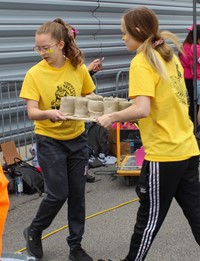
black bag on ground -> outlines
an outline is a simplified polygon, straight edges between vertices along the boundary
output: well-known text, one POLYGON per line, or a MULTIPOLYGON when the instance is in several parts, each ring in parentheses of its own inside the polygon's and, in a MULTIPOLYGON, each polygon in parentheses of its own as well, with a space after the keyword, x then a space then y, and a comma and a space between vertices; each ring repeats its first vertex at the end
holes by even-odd
POLYGON ((17 158, 15 158, 15 163, 12 167, 11 171, 13 176, 15 177, 16 176, 22 175, 23 185, 23 192, 26 194, 33 194, 37 192, 38 192, 40 196, 44 191, 44 181, 42 173, 35 167, 29 164, 28 163, 17 158))
POLYGON ((8 193, 10 194, 14 194, 15 192, 15 181, 13 175, 8 171, 4 171, 4 173, 9 182, 8 185, 8 193))
POLYGON ((92 155, 96 157, 98 157, 101 152, 107 156, 108 152, 108 131, 104 128, 96 123, 87 123, 86 126, 86 131, 88 142, 89 155, 91 156, 92 155))

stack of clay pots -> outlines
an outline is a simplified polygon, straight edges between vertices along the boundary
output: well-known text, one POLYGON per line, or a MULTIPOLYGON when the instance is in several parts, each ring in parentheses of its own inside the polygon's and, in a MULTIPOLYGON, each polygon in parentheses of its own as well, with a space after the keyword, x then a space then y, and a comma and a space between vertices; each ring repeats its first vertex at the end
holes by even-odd
POLYGON ((80 97, 66 96, 61 98, 60 110, 66 115, 73 116, 79 118, 96 118, 104 114, 108 114, 117 111, 122 110, 132 105, 133 102, 126 99, 110 97, 104 97, 93 93, 84 97, 80 97))

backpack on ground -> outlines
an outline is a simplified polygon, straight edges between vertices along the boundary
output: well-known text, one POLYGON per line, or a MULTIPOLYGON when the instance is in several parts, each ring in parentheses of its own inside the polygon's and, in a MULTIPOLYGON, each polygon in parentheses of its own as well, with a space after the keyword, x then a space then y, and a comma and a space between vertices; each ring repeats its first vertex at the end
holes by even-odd
POLYGON ((13 177, 18 176, 22 176, 23 186, 23 192, 26 194, 33 194, 37 192, 38 192, 40 196, 41 196, 44 191, 44 181, 43 176, 40 170, 24 161, 21 160, 17 158, 15 158, 15 164, 13 164, 11 168, 11 172, 13 177))

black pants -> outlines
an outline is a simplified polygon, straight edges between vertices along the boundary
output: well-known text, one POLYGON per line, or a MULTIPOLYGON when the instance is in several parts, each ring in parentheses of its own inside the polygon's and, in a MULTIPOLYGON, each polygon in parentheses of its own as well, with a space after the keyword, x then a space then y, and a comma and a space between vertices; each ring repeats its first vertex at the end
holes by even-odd
POLYGON ((79 246, 84 232, 85 218, 85 190, 86 178, 88 163, 88 151, 86 146, 87 142, 86 134, 82 134, 82 135, 72 140, 66 141, 62 141, 39 135, 37 135, 37 142, 38 160, 44 175, 46 196, 44 198, 41 203, 37 213, 31 225, 31 229, 40 232, 47 228, 51 223, 67 199, 68 199, 68 212, 69 236, 67 240, 70 247, 79 246))
POLYGON ((164 220, 172 201, 173 197, 175 197, 190 225, 197 243, 200 245, 200 192, 199 173, 198 169, 199 163, 199 157, 196 156, 183 161, 173 162, 154 162, 144 161, 141 173, 136 190, 140 200, 140 206, 137 214, 137 218, 133 234, 131 240, 129 252, 126 258, 127 261, 142 261, 144 260, 151 245, 164 220))
POLYGON ((194 100, 194 88, 193 79, 185 79, 185 82, 188 93, 189 99, 189 114, 192 121, 194 124, 194 118, 195 120, 194 113, 197 115, 198 111, 198 105, 195 106, 195 102, 198 103, 195 101, 194 100), (196 111, 195 113, 194 109, 196 106, 196 111))

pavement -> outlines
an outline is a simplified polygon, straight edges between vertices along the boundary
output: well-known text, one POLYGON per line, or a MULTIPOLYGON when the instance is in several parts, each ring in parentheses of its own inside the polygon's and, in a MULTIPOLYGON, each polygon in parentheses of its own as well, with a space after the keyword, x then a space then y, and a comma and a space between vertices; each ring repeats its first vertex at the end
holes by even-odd
MULTIPOLYGON (((117 177, 115 166, 111 165, 112 166, 90 169, 90 173, 95 175, 96 182, 86 184, 86 217, 87 215, 84 237, 82 243, 82 247, 93 257, 94 261, 101 259, 118 261, 125 257, 128 251, 130 239, 133 229, 139 204, 134 185, 126 186, 125 177, 117 177)), ((145 261, 200 261, 200 248, 194 239, 188 223, 176 201, 173 201, 167 216, 158 234, 153 243, 145 261)), ((10 197, 10 207, 4 232, 3 239, 3 252, 9 252, 11 253, 20 251, 27 255, 23 233, 24 228, 29 225, 35 214, 42 199, 37 194, 17 196, 13 194, 10 197)), ((43 236, 46 236, 43 240, 44 256, 41 261, 68 261, 69 249, 65 240, 68 235, 67 216, 67 202, 60 211, 49 228, 44 231, 43 236)))

